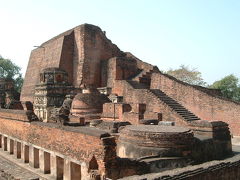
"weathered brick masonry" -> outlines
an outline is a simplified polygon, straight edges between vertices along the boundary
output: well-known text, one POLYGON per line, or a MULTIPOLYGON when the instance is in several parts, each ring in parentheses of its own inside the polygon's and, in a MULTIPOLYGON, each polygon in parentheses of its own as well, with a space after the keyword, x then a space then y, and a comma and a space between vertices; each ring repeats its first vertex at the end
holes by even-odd
MULTIPOLYGON (((85 180, 104 180, 108 178, 115 180, 122 177, 163 171, 223 158, 232 154, 231 138, 228 123, 234 136, 240 136, 239 130, 240 104, 221 97, 218 91, 202 87, 194 86, 184 83, 160 72, 157 67, 140 60, 128 52, 123 52, 106 37, 106 33, 96 26, 88 24, 83 24, 67 31, 51 39, 32 51, 24 81, 20 101, 11 101, 20 106, 1 106, 10 109, 0 109, 0 149, 15 155, 34 168, 39 168, 42 173, 48 174, 52 178, 68 180, 80 179, 85 180)), ((195 173, 204 178, 219 173, 216 169, 222 165, 213 166, 214 172, 209 172, 209 168, 202 170, 197 167, 193 172, 194 176, 187 169, 183 170, 183 177, 195 177, 195 173)), ((6 101, 4 87, 1 92, 2 102, 6 101)), ((235 170, 228 170, 228 165, 224 165, 222 169, 234 174, 235 170)), ((182 175, 176 174, 174 178, 178 179, 182 175)), ((236 161, 238 169, 240 161, 236 161)))
POLYGON ((61 128, 55 124, 48 124, 40 122, 30 122, 26 120, 30 120, 27 116, 25 111, 4 110, 3 113, 1 109, 0 116, 0 133, 5 134, 11 137, 16 138, 23 141, 46 149, 51 151, 56 152, 81 162, 90 162, 93 157, 95 157, 97 161, 101 174, 107 174, 110 169, 106 169, 106 166, 116 159, 115 142, 114 138, 107 133, 103 131, 91 128, 84 127, 81 129, 75 130, 77 129, 69 127, 67 128, 61 128), (10 111, 7 115, 6 111, 10 111))
POLYGON ((69 75, 69 83, 78 88, 82 83, 87 84, 94 84, 101 87, 100 76, 100 66, 102 60, 107 60, 115 56, 121 56, 122 52, 118 48, 118 47, 110 42, 106 37, 99 27, 86 24, 83 24, 57 36, 50 40, 44 43, 38 48, 32 51, 28 65, 22 90, 21 95, 21 101, 33 101, 34 87, 39 82, 38 78, 39 74, 43 69, 52 67, 64 69, 69 75))
POLYGON ((176 170, 167 171, 160 173, 156 173, 139 176, 132 176, 120 179, 123 180, 133 180, 131 179, 138 180, 175 180, 179 179, 196 180, 235 180, 239 179, 240 175, 240 157, 239 155, 235 156, 235 157, 220 161, 213 161, 189 167, 174 169, 176 170))
POLYGON ((203 120, 214 121, 220 120, 225 122, 229 124, 230 129, 233 135, 238 136, 240 135, 239 126, 240 128, 240 104, 224 98, 215 94, 210 92, 210 90, 187 84, 177 80, 175 78, 159 73, 155 73, 152 75, 151 88, 154 89, 159 89, 166 93, 166 94, 174 99, 179 102, 203 120))

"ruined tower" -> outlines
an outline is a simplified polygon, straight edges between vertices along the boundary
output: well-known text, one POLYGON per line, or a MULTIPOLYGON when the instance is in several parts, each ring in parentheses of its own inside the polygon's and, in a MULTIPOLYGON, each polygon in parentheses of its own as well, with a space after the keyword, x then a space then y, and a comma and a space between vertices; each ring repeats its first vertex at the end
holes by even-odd
MULTIPOLYGON (((177 168, 174 179, 197 177, 201 179, 205 177, 216 177, 212 170, 217 174, 223 173, 229 180, 229 173, 233 178, 239 176, 240 156, 236 155, 236 159, 226 159, 220 162, 212 161, 225 158, 232 154, 231 135, 240 136, 239 129, 240 104, 223 98, 212 89, 187 84, 159 71, 157 67, 140 60, 130 53, 123 52, 107 38, 105 34, 98 26, 83 24, 65 32, 51 39, 32 51, 27 70, 21 96, 20 106, 7 109, 0 108, 0 154, 4 153, 7 159, 13 158, 22 159, 20 167, 29 166, 37 170, 37 175, 45 179, 88 180, 100 180, 125 178, 130 179, 148 179, 148 174, 158 177, 169 178, 159 172, 173 171, 177 168), (234 166, 238 169, 234 173, 230 170, 234 166), (195 170, 189 172, 189 165, 195 170), (202 163, 210 160, 209 164, 202 163)), ((0 80, 0 103, 11 104, 11 94, 7 91, 14 85, 4 80, 0 80)))
POLYGON ((46 68, 59 68, 66 71, 68 74, 68 82, 74 86, 74 87, 78 87, 82 84, 92 85, 93 84, 100 87, 102 82, 100 74, 101 74, 101 64, 104 64, 104 62, 112 57, 118 56, 122 56, 122 53, 117 46, 112 43, 105 35, 99 27, 92 25, 87 24, 83 24, 65 32, 51 39, 32 51, 28 65, 22 90, 21 95, 21 101, 33 101, 33 98, 35 85, 39 83, 39 75, 42 70, 46 68))

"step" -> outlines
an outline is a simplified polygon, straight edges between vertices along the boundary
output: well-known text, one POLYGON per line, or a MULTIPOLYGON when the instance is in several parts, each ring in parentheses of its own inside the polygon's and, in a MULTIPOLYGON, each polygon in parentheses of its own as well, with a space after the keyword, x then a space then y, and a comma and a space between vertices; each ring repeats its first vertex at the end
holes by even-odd
POLYGON ((189 110, 182 106, 168 105, 173 107, 177 110, 182 110, 190 112, 191 111, 187 111, 189 110))
POLYGON ((197 117, 196 116, 196 115, 188 113, 182 113, 176 112, 182 116, 197 117))
POLYGON ((197 116, 196 115, 186 110, 184 111, 176 111, 180 114, 184 114, 193 115, 197 116))
POLYGON ((184 118, 185 120, 190 121, 201 120, 199 118, 197 119, 188 119, 184 118))
POLYGON ((182 112, 180 113, 176 111, 179 115, 184 116, 190 116, 195 117, 195 115, 182 112))
POLYGON ((186 110, 181 109, 183 110, 175 109, 175 111, 177 111, 179 113, 185 113, 194 115, 196 115, 191 112, 185 109, 186 110))
POLYGON ((191 117, 181 116, 184 117, 186 119, 201 119, 197 117, 196 116, 194 117, 191 117))
POLYGON ((184 114, 180 114, 183 115, 188 116, 197 117, 195 114, 191 113, 186 113, 184 114))
POLYGON ((197 118, 199 117, 193 116, 187 116, 181 115, 182 117, 187 118, 197 118))
MULTIPOLYGON (((142 78, 147 78, 150 79, 151 78, 150 75, 147 75, 147 74, 142 75, 142 78)), ((141 78, 141 77, 140 78, 141 78)))
POLYGON ((180 107, 184 107, 180 105, 181 104, 175 103, 169 103, 168 101, 168 105, 169 105, 180 107))
POLYGON ((148 83, 146 84, 150 85, 150 81, 140 79, 142 80, 138 81, 143 84, 144 84, 148 83))
POLYGON ((176 108, 183 109, 187 110, 187 109, 179 104, 168 104, 167 102, 168 105, 176 108))
POLYGON ((182 107, 184 107, 180 105, 180 104, 172 102, 161 100, 163 101, 169 105, 173 106, 182 107))
POLYGON ((171 101, 176 102, 174 99, 164 96, 158 96, 158 97, 167 101, 171 101))
POLYGON ((174 100, 166 99, 162 98, 158 98, 164 101, 169 103, 181 105, 178 103, 174 100))
MULTIPOLYGON (((152 90, 153 93, 159 96, 165 97, 168 96, 164 93, 165 94, 161 93, 160 93, 153 91, 152 90)), ((169 96, 168 98, 170 98, 169 96)))
POLYGON ((186 115, 184 114, 193 115, 195 116, 196 115, 191 112, 185 109, 177 109, 171 108, 179 114, 186 115))
POLYGON ((174 108, 174 110, 179 110, 182 111, 180 110, 187 111, 187 109, 183 107, 171 105, 168 105, 172 108, 174 108))
POLYGON ((127 81, 133 88, 138 89, 148 89, 147 85, 139 83, 140 82, 134 81, 127 81))
POLYGON ((167 101, 172 101, 176 102, 176 101, 168 97, 162 96, 158 96, 158 97, 167 101))
POLYGON ((202 120, 200 119, 192 119, 190 120, 187 121, 193 121, 202 120))
POLYGON ((160 91, 160 90, 155 89, 151 89, 152 91, 153 92, 164 95, 167 95, 165 93, 160 91))
POLYGON ((194 114, 188 110, 183 106, 173 99, 169 97, 163 92, 159 90, 150 90, 152 93, 153 94, 159 98, 159 99, 165 103, 181 116, 187 121, 190 121, 199 120, 201 119, 194 114))
POLYGON ((170 107, 177 111, 180 110, 178 111, 182 111, 186 112, 188 110, 183 107, 178 107, 169 105, 170 107))

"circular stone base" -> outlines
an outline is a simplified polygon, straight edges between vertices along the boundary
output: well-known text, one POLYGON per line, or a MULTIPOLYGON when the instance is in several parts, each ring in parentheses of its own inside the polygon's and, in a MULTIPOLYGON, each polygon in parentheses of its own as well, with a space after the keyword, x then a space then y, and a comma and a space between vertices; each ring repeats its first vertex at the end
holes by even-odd
POLYGON ((131 125, 124 127, 120 132, 118 147, 118 152, 121 157, 133 157, 138 158, 144 156, 149 156, 156 155, 164 157, 165 156, 183 156, 184 152, 189 151, 192 143, 193 143, 193 135, 192 131, 184 127, 170 126, 148 125, 131 125))

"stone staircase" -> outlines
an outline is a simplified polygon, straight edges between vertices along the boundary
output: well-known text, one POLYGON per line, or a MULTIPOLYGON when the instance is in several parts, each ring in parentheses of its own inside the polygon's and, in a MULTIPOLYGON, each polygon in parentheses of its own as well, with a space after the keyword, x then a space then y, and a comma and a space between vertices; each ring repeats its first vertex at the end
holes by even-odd
POLYGON ((147 72, 140 77, 139 78, 139 82, 147 85, 150 87, 151 81, 151 75, 153 71, 154 70, 149 70, 151 71, 147 72))
POLYGON ((137 82, 138 81, 130 80, 125 80, 135 89, 149 89, 149 86, 145 84, 137 82))
POLYGON ((151 81, 151 77, 152 73, 156 70, 152 69, 153 70, 145 71, 143 69, 143 71, 138 74, 138 75, 131 79, 134 81, 136 81, 140 83, 144 84, 148 86, 149 89, 150 87, 151 81))
POLYGON ((165 93, 158 89, 150 89, 150 93, 151 92, 155 95, 162 101, 170 107, 182 117, 187 121, 188 121, 200 120, 201 119, 194 114, 188 110, 183 106, 179 103, 170 97, 165 94, 165 93))
POLYGON ((148 85, 131 80, 127 80, 128 83, 135 89, 144 89, 148 91, 150 93, 155 97, 157 97, 160 101, 165 103, 169 107, 179 115, 186 121, 188 122, 192 121, 199 120, 201 119, 194 114, 188 110, 183 106, 179 103, 170 97, 160 90, 158 89, 149 89, 148 85))

